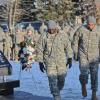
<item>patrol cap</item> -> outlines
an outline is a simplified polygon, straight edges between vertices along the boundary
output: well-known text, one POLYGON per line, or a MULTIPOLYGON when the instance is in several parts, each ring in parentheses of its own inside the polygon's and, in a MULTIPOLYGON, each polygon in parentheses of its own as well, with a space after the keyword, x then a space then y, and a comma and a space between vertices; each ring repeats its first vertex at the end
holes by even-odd
POLYGON ((91 23, 96 24, 96 18, 93 16, 89 16, 87 22, 87 23, 91 23))
POLYGON ((57 25, 55 21, 51 20, 49 20, 48 23, 48 29, 53 29, 57 28, 57 25))

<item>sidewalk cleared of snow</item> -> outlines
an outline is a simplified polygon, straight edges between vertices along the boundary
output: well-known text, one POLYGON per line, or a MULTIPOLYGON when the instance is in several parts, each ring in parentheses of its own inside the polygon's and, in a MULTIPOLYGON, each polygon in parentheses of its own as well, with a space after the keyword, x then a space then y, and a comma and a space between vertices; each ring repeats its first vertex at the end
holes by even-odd
MULTIPOLYGON (((28 100, 26 99, 31 100, 53 100, 52 97, 52 95, 50 93, 48 81, 48 79, 46 75, 46 72, 45 74, 41 72, 40 73, 39 67, 37 63, 34 63, 32 68, 29 72, 23 71, 20 72, 20 64, 17 62, 11 62, 11 63, 13 67, 13 75, 6 78, 15 79, 20 79, 20 88, 17 88, 15 91, 15 96, 10 96, 6 98, 2 98, 2 100, 28 100)), ((91 91, 90 80, 89 78, 89 82, 87 86, 88 94, 87 98, 83 98, 81 94, 81 89, 79 81, 79 70, 78 63, 74 62, 73 63, 73 67, 70 69, 69 70, 67 74, 66 80, 64 88, 61 93, 62 99, 63 100, 91 100, 91 91)), ((99 79, 99 89, 97 94, 98 98, 98 100, 100 100, 100 76, 99 79)), ((99 77, 100 75, 100 69, 99 71, 99 77)))

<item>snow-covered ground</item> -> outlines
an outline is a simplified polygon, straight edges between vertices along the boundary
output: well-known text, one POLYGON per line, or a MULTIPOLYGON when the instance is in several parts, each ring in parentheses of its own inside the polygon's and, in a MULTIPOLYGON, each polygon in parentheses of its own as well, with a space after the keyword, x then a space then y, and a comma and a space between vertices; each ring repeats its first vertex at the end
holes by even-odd
MULTIPOLYGON (((46 74, 45 74, 41 72, 40 73, 39 67, 37 63, 33 64, 33 66, 31 70, 29 72, 23 71, 20 72, 20 64, 17 62, 11 62, 11 63, 13 67, 13 75, 9 77, 6 78, 15 79, 20 79, 20 88, 17 88, 15 91, 15 95, 13 96, 4 97, 0 97, 0 100, 53 100, 52 97, 52 95, 50 93, 48 81, 46 74)), ((63 100, 91 100, 91 92, 90 79, 89 82, 87 86, 88 94, 87 98, 83 98, 81 94, 81 89, 79 81, 79 70, 78 63, 75 63, 74 61, 73 66, 68 72, 66 79, 65 86, 61 93, 62 99, 63 100)), ((100 70, 99 73, 99 89, 97 94, 98 96, 98 100, 100 100, 100 70)))

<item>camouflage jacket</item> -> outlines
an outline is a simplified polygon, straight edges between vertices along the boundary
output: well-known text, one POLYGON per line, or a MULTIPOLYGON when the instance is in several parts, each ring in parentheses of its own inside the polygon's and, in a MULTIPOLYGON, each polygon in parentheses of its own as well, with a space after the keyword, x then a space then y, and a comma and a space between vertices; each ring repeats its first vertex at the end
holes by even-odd
POLYGON ((37 45, 37 57, 39 62, 44 62, 46 66, 62 66, 64 65, 65 67, 67 59, 68 58, 72 58, 73 52, 72 54, 71 44, 68 38, 67 34, 63 33, 58 33, 55 35, 56 34, 51 34, 47 33, 47 37, 44 38, 41 34, 41 36, 37 45))
POLYGON ((85 61, 83 60, 88 60, 90 62, 98 60, 98 59, 100 56, 99 54, 100 50, 100 31, 97 27, 97 26, 91 31, 84 26, 83 26, 79 28, 74 35, 73 40, 73 48, 74 54, 78 55, 79 53, 79 56, 80 60, 85 61))

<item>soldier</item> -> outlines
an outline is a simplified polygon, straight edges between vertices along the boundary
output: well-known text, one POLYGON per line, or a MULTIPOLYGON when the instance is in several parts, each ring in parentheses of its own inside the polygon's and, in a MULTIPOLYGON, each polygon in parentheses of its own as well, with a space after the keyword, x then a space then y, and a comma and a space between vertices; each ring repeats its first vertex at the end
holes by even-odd
POLYGON ((37 42, 39 38, 39 33, 34 29, 35 28, 30 25, 32 24, 29 24, 28 28, 27 26, 27 33, 24 37, 25 41, 30 40, 32 40, 32 42, 37 43, 37 42))
POLYGON ((11 57, 11 52, 12 42, 10 34, 6 31, 5 34, 5 45, 4 54, 8 59, 9 61, 11 57))
POLYGON ((74 59, 77 60, 78 60, 79 57, 79 63, 80 73, 81 71, 80 77, 79 77, 82 88, 82 94, 85 98, 87 95, 86 85, 88 82, 88 76, 90 71, 91 78, 91 82, 92 96, 92 100, 97 100, 96 94, 98 86, 98 74, 99 60, 100 54, 99 56, 100 44, 100 32, 97 27, 96 24, 96 20, 93 16, 89 16, 88 20, 87 21, 87 25, 85 26, 80 27, 76 32, 74 36, 73 45, 74 55, 74 59))
POLYGON ((64 32, 68 34, 69 39, 71 42, 72 44, 73 38, 73 37, 76 31, 82 24, 80 23, 74 24, 73 26, 67 23, 66 23, 63 29, 64 32))
POLYGON ((63 30, 68 36, 70 41, 72 41, 73 34, 69 33, 71 32, 71 26, 67 25, 63 28, 63 30))
POLYGON ((47 77, 48 75, 49 84, 51 92, 52 96, 53 94, 54 100, 61 100, 60 93, 60 92, 63 88, 65 80, 66 73, 68 69, 67 65, 69 65, 69 69, 72 65, 72 52, 71 45, 69 39, 66 38, 68 38, 67 34, 59 32, 57 28, 58 28, 55 22, 56 21, 50 20, 48 23, 48 31, 46 39, 45 37, 44 39, 41 35, 41 39, 40 37, 39 42, 37 46, 37 54, 38 52, 37 56, 40 67, 40 69, 43 73, 46 68, 47 77), (68 55, 68 57, 66 57, 66 56, 66 51, 68 55))
POLYGON ((42 24, 40 27, 39 32, 40 34, 39 39, 42 35, 43 38, 46 38, 47 32, 47 27, 43 21, 42 24))
POLYGON ((41 25, 39 30, 41 34, 42 34, 46 33, 47 29, 47 27, 43 21, 42 24, 43 25, 41 25))
POLYGON ((5 38, 4 33, 2 28, 0 26, 0 49, 3 53, 4 51, 5 38))
POLYGON ((24 40, 24 38, 21 27, 16 26, 18 27, 16 28, 15 29, 15 58, 14 56, 15 60, 18 60, 18 53, 20 46, 19 47, 20 43, 24 40))

